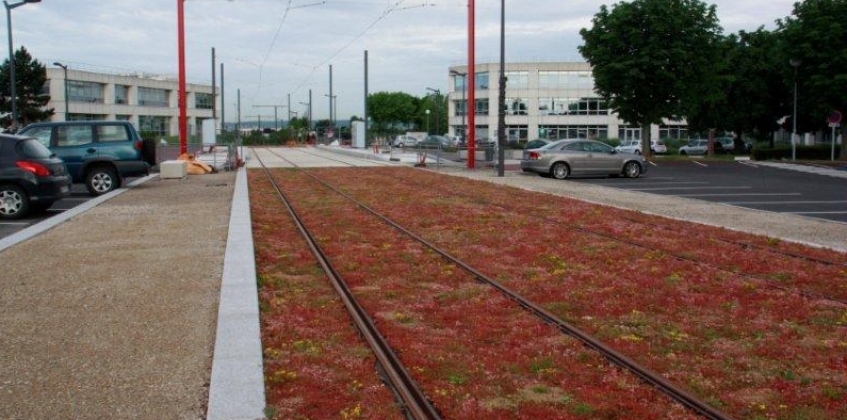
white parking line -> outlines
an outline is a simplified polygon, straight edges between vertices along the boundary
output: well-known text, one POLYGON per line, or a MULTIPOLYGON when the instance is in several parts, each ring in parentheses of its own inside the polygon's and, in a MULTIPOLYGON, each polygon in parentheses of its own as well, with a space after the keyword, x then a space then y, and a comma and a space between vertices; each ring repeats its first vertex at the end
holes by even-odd
POLYGON ((705 194, 680 194, 677 196, 684 197, 717 197, 726 196, 730 197, 735 196, 794 196, 801 196, 803 193, 710 193, 712 194, 707 193, 705 194))
POLYGON ((763 204, 770 205, 776 205, 789 204, 793 205, 800 204, 842 204, 847 203, 847 200, 834 200, 830 201, 754 201, 732 202, 726 202, 723 204, 740 205, 759 205, 763 204))
POLYGON ((691 187, 679 187, 657 188, 642 188, 626 189, 632 191, 664 191, 687 190, 702 190, 717 189, 721 190, 740 189, 751 189, 751 186, 695 186, 691 187))

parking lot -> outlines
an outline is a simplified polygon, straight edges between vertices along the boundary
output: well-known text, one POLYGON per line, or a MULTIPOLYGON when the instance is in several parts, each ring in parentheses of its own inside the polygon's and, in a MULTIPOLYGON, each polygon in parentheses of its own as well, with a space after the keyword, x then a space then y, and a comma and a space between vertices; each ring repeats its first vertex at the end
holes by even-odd
POLYGON ((847 223, 847 178, 828 176, 800 171, 780 169, 749 161, 726 162, 664 161, 657 159, 655 164, 644 177, 636 179, 596 178, 583 178, 576 181, 631 191, 690 198, 699 200, 779 213, 788 213, 838 222, 847 223))

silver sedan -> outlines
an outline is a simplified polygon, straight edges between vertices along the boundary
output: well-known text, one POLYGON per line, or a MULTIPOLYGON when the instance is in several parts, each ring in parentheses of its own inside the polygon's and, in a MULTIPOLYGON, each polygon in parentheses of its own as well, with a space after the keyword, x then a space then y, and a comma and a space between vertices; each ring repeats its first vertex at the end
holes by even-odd
POLYGON ((643 156, 623 153, 619 153, 610 146, 604 143, 590 140, 576 139, 574 140, 561 140, 546 145, 540 148, 525 150, 520 165, 522 170, 526 172, 535 172, 542 176, 550 176, 557 179, 564 179, 572 175, 608 175, 615 176, 622 175, 632 179, 646 173, 648 166, 647 161, 643 156))

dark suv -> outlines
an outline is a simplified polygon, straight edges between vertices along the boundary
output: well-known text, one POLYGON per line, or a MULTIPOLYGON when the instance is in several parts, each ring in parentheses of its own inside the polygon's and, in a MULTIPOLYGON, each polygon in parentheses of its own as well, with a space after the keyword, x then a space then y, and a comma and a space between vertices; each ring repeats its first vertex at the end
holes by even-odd
POLYGON ((0 135, 0 219, 16 219, 24 216, 31 211, 44 211, 56 201, 70 194, 71 180, 67 173, 64 163, 34 138, 10 135, 0 135))
POLYGON ((149 174, 151 167, 155 165, 155 143, 151 140, 143 141, 132 124, 127 121, 72 121, 70 122, 47 122, 31 124, 19 131, 18 134, 36 138, 61 158, 65 163, 74 182, 85 184, 90 194, 95 196, 107 193, 121 186, 125 177, 135 177, 149 174))

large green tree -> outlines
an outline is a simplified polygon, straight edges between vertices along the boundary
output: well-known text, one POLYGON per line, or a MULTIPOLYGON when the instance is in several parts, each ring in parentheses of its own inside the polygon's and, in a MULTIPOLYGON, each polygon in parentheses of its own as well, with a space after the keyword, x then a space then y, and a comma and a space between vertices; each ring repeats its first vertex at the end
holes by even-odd
MULTIPOLYGON (((14 53, 18 119, 21 126, 34 122, 42 121, 53 115, 54 109, 47 109, 46 106, 50 99, 49 95, 43 93, 46 81, 46 67, 32 57, 26 49, 22 47, 14 53)), ((0 68, 0 112, 11 113, 11 92, 9 59, 6 59, 0 68)), ((12 115, 8 115, 0 119, 0 123, 4 126, 11 126, 12 115)))
POLYGON ((424 127, 429 127, 430 134, 442 134, 448 132, 448 116, 447 97, 439 91, 427 95, 420 99, 418 117, 419 126, 424 127), (429 112, 429 117, 426 113, 427 109, 429 112))
POLYGON ((663 119, 675 119, 683 115, 691 101, 708 100, 719 94, 717 77, 710 69, 719 59, 719 40, 721 31, 714 7, 697 0, 634 0, 615 4, 610 11, 604 4, 593 18, 591 28, 583 28, 580 32, 585 44, 579 47, 580 54, 592 65, 596 91, 625 122, 641 127, 643 150, 648 154, 650 149, 650 124, 662 124, 663 119))
MULTIPOLYGON (((777 23, 784 39, 788 59, 781 63, 788 80, 793 79, 795 70, 789 63, 792 59, 798 65, 796 69, 798 92, 798 124, 802 131, 827 130, 827 115, 835 109, 847 116, 847 53, 847 0, 806 0, 795 4, 792 15, 777 23)), ((842 144, 839 160, 847 160, 847 122, 841 124, 842 144)))
POLYGON ((416 122, 416 118, 419 107, 419 99, 409 94, 401 92, 378 92, 369 95, 367 102, 368 110, 368 114, 372 122, 372 133, 379 135, 391 135, 404 130, 416 122))
POLYGON ((707 96, 708 100, 694 101, 690 102, 685 116, 691 130, 696 131, 706 131, 710 129, 721 131, 733 131, 736 135, 736 148, 742 147, 741 140, 746 134, 762 140, 767 139, 773 140, 772 132, 778 128, 777 120, 790 113, 790 91, 784 80, 784 72, 778 65, 782 60, 782 45, 777 34, 760 28, 753 32, 741 32, 723 38, 720 44, 722 60, 716 61, 711 67, 720 86, 719 95, 707 96))

